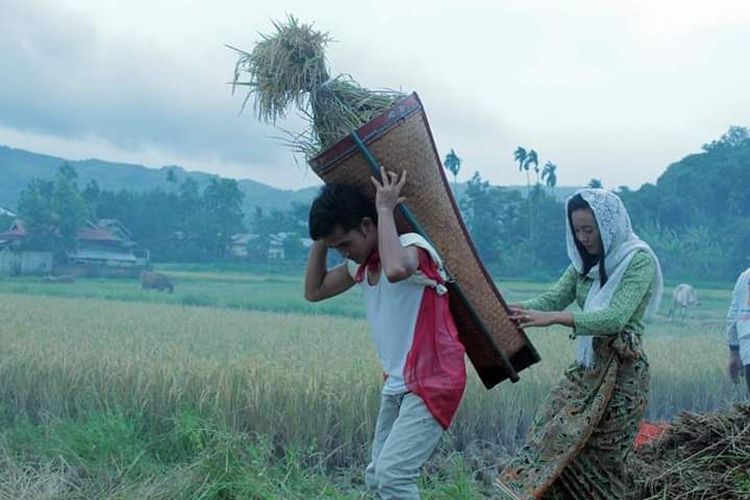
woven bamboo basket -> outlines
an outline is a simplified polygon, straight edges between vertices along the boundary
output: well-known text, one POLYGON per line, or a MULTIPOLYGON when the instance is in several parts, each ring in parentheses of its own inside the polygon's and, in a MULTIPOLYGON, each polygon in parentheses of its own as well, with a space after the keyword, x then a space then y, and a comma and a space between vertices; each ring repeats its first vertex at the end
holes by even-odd
POLYGON ((518 381, 518 372, 541 359, 526 335, 509 319, 507 305, 480 260, 464 223, 442 167, 422 104, 416 94, 411 94, 355 131, 356 137, 348 136, 309 161, 311 168, 325 183, 343 183, 356 186, 374 200, 375 190, 370 180, 371 164, 357 143, 358 139, 380 164, 395 172, 408 171, 407 182, 402 193, 407 197, 406 210, 396 213, 398 233, 423 232, 439 252, 452 279, 448 285, 451 309, 468 356, 485 386, 489 389, 505 379, 518 381), (414 219, 405 216, 405 212, 412 212, 414 219))

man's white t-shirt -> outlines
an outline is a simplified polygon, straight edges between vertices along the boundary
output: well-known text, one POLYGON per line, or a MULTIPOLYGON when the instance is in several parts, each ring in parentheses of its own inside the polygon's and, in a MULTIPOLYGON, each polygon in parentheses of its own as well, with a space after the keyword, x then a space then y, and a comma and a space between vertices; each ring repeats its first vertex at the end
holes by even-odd
MULTIPOLYGON (((366 316, 378 355, 387 378, 382 393, 392 395, 407 392, 404 374, 406 359, 412 347, 417 320, 421 306, 424 292, 426 286, 437 286, 440 293, 444 293, 444 288, 433 281, 423 277, 419 271, 409 279, 394 283, 389 282, 381 267, 376 284, 370 284, 367 272, 360 285, 364 297, 366 316)), ((435 251, 424 238, 414 233, 408 233, 400 236, 401 245, 406 246, 414 245, 427 251, 442 273, 442 261, 435 251)), ((351 275, 355 276, 358 265, 351 260, 346 263, 351 275)))
POLYGON ((425 287, 406 280, 391 284, 381 269, 377 284, 371 285, 366 277, 361 284, 365 303, 366 315, 377 351, 384 371, 387 377, 383 390, 383 394, 399 394, 407 391, 403 375, 407 356, 413 343, 415 328, 425 287))

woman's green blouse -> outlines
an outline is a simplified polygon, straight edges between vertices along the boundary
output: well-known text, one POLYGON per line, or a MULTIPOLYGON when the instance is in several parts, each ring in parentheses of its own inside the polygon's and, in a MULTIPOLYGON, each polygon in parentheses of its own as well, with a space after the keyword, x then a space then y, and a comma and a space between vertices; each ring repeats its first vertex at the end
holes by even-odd
MULTIPOLYGON (((609 306, 601 310, 588 312, 573 311, 575 335, 594 335, 598 336, 611 335, 624 331, 629 331, 640 334, 644 330, 643 320, 648 303, 653 292, 656 263, 645 250, 639 250, 631 260, 619 285, 611 299, 609 306)), ((593 282, 592 278, 582 277, 571 264, 555 285, 537 297, 521 302, 523 308, 544 311, 562 311, 575 301, 582 310, 587 296, 593 282)))

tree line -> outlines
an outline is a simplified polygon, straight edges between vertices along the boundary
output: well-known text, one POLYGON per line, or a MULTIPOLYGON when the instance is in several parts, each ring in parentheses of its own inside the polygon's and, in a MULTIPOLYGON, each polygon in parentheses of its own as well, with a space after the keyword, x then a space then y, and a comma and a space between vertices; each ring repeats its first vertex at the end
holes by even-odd
MULTIPOLYGON (((300 239, 307 236, 308 204, 296 203, 287 208, 265 211, 257 207, 253 214, 242 213, 243 194, 233 179, 212 178, 203 188, 188 176, 180 182, 171 170, 167 172, 168 188, 140 192, 128 190, 113 191, 101 190, 94 180, 79 190, 76 171, 65 163, 53 180, 33 179, 21 193, 17 209, 29 233, 26 244, 30 248, 51 249, 60 254, 75 246, 75 232, 87 219, 110 218, 120 220, 133 234, 136 241, 150 250, 154 259, 161 261, 219 261, 233 258, 229 251, 233 234, 250 231, 256 235, 246 243, 250 259, 265 260, 274 235, 289 236, 281 240, 287 260, 303 262, 307 253, 300 239)), ((654 184, 645 184, 635 191, 623 186, 614 190, 627 206, 636 232, 654 248, 668 278, 678 280, 731 280, 750 263, 750 133, 745 127, 732 127, 722 137, 703 146, 703 151, 669 166, 654 184)), ((527 191, 491 185, 476 172, 466 184, 458 201, 469 231, 483 261, 496 276, 552 279, 567 266, 564 205, 554 194, 559 174, 557 166, 549 160, 540 169, 538 152, 519 146, 512 154, 520 172, 527 176, 527 191)), ((454 189, 463 161, 452 148, 443 163, 452 176, 454 189)), ((589 186, 601 187, 600 179, 592 179, 589 186)))
POLYGON ((153 257, 158 260, 195 261, 226 260, 232 235, 245 230, 244 214, 241 207, 243 195, 234 179, 213 178, 201 189, 195 181, 189 177, 178 183, 173 173, 168 175, 170 188, 139 192, 130 190, 110 191, 100 189, 96 181, 91 181, 82 189, 78 188, 76 171, 69 164, 62 164, 54 180, 33 179, 21 193, 18 204, 18 212, 28 233, 23 245, 28 249, 51 250, 59 257, 76 247, 76 233, 88 220, 117 219, 129 229, 138 243, 150 250, 153 257))
MULTIPOLYGON (((744 127, 733 126, 722 137, 703 146, 701 153, 691 155, 669 166, 654 184, 648 183, 635 190, 624 187, 614 189, 628 209, 636 233, 651 245, 659 257, 666 277, 673 280, 729 281, 750 265, 750 131, 744 127)), ((552 277, 561 272, 568 263, 565 242, 565 217, 564 204, 552 195, 557 178, 557 167, 547 170, 547 180, 551 170, 554 180, 548 181, 546 191, 540 180, 537 152, 520 147, 513 153, 520 169, 527 174, 528 195, 524 198, 519 191, 491 185, 476 172, 468 183, 461 202, 462 211, 479 252, 485 262, 496 275, 511 277, 552 277), (536 183, 532 184, 529 174, 530 166, 537 175, 536 183)), ((603 187, 600 179, 591 179, 589 187, 603 187)))

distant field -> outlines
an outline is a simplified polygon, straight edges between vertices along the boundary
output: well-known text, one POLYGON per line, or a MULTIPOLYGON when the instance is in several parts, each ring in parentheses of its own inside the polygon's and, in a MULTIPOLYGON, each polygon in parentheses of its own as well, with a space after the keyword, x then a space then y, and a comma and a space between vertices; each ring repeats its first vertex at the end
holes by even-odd
POLYGON ((304 300, 302 282, 299 276, 278 276, 245 274, 237 272, 211 272, 171 271, 167 273, 175 284, 174 294, 152 290, 142 290, 137 279, 112 279, 96 278, 80 279, 71 284, 55 283, 42 283, 39 278, 28 278, 0 279, 0 292, 20 294, 99 299, 134 302, 142 302, 191 306, 195 305, 225 308, 313 314, 327 314, 352 317, 362 317, 363 312, 360 298, 356 292, 344 295, 319 304, 311 304, 304 300))
MULTIPOLYGON (((325 314, 358 318, 363 318, 364 312, 359 291, 355 290, 324 302, 312 304, 303 299, 302 274, 291 274, 289 270, 265 274, 256 269, 251 272, 242 272, 240 268, 233 267, 228 270, 211 270, 204 266, 170 265, 163 271, 175 282, 175 293, 142 290, 137 279, 123 279, 83 278, 72 284, 56 283, 42 283, 38 277, 12 278, 0 276, 0 293, 8 293, 155 303, 205 306, 236 309, 309 314, 325 314)), ((726 284, 724 288, 699 288, 702 305, 694 311, 693 319, 723 321, 729 301, 733 284, 726 284)), ((502 280, 497 283, 498 288, 509 302, 525 300, 544 290, 550 283, 502 280)), ((671 287, 666 286, 660 314, 667 315, 671 298, 671 287)))
MULTIPOLYGON (((80 280, 73 284, 44 284, 32 279, 0 280, 0 425, 0 498, 18 497, 25 490, 30 496, 45 485, 65 493, 48 498, 138 497, 159 498, 360 498, 360 469, 366 461, 382 379, 356 291, 329 304, 307 304, 301 297, 301 279, 294 276, 273 277, 232 272, 171 271, 177 287, 173 295, 140 289, 136 280, 80 280)), ((572 357, 573 348, 564 328, 528 332, 544 361, 521 374, 521 382, 486 391, 473 375, 457 418, 423 486, 427 498, 474 498, 488 495, 486 479, 521 441, 531 416, 572 357)), ((703 304, 690 321, 668 321, 661 317, 648 326, 645 343, 652 367, 651 419, 668 419, 681 409, 710 409, 742 396, 740 389, 726 381, 723 319, 731 290, 701 290, 703 304)), ((499 285, 509 301, 521 300, 543 289, 543 284, 506 282, 499 285)))

